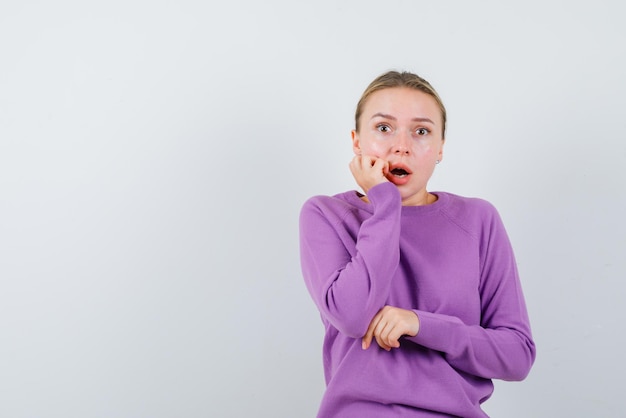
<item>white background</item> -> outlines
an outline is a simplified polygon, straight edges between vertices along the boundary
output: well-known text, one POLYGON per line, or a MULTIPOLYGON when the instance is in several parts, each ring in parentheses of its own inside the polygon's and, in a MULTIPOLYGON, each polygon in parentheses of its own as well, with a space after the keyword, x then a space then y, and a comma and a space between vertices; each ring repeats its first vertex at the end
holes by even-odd
POLYGON ((528 379, 520 383, 499 382, 484 409, 494 417, 618 417, 626 408, 623 392, 626 242, 624 167, 626 163, 626 40, 621 1, 539 1, 511 2, 423 1, 172 1, 118 0, 105 2, 6 0, 0 4, 0 412, 1 418, 144 417, 314 417, 323 389, 321 354, 322 326, 300 274, 297 225, 300 206, 312 194, 335 194, 355 187, 347 166, 351 157, 350 134, 355 104, 371 79, 388 69, 411 70, 430 80, 446 102, 450 120, 444 158, 431 182, 431 189, 487 198, 500 210, 515 249, 538 349, 538 358, 528 379))

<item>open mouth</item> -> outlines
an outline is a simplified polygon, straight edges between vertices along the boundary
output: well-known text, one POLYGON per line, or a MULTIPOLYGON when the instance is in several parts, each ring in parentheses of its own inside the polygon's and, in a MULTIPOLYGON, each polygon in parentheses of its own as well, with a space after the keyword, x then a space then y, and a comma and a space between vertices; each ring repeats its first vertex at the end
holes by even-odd
POLYGON ((393 176, 400 177, 404 177, 410 174, 408 171, 400 167, 396 167, 396 168, 391 169, 390 172, 393 176))

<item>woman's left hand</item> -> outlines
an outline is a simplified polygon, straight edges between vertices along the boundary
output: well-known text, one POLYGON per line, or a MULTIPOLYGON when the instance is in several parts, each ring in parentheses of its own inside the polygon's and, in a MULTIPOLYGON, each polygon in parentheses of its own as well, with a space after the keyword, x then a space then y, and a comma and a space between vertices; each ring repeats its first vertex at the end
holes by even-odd
POLYGON ((371 345, 371 341, 375 338, 378 345, 389 352, 393 348, 398 348, 400 345, 399 339, 404 335, 415 336, 419 331, 419 319, 416 313, 410 310, 403 309, 387 305, 380 310, 373 318, 362 340, 362 347, 365 351, 371 345))

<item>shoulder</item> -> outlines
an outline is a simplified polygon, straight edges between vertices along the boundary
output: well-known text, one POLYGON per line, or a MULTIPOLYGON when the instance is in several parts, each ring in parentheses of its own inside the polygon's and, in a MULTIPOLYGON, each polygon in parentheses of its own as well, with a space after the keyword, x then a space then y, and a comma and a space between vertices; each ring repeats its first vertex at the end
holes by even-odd
POLYGON ((476 215, 481 216, 497 213, 495 206, 490 202, 484 199, 476 197, 467 197, 449 193, 443 193, 447 198, 447 204, 444 209, 450 213, 454 213, 459 216, 476 215))
POLYGON ((467 197, 449 193, 442 193, 441 196, 445 196, 446 202, 441 211, 444 216, 457 225, 465 230, 472 235, 477 236, 481 235, 481 231, 483 231, 495 222, 500 224, 500 218, 497 210, 493 204, 485 199, 474 197, 467 197))
POLYGON ((357 193, 354 191, 350 191, 330 196, 328 195, 316 195, 309 198, 303 203, 301 210, 301 220, 305 220, 312 217, 318 217, 320 216, 332 222, 334 220, 339 221, 345 217, 349 213, 357 210, 357 208, 352 201, 351 195, 357 193))
POLYGON ((326 208, 347 207, 351 206, 349 202, 349 195, 355 192, 346 192, 333 195, 317 195, 307 198, 302 206, 303 209, 308 208, 314 207, 321 208, 326 208))

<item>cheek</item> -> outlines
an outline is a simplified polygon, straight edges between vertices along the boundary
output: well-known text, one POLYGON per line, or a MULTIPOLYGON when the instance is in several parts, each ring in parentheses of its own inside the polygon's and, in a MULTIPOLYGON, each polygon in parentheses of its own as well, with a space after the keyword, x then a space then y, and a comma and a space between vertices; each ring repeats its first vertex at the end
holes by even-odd
POLYGON ((365 154, 374 156, 379 157, 386 155, 388 147, 386 147, 384 141, 367 141, 362 144, 362 150, 365 154))
POLYGON ((418 142, 416 147, 414 149, 415 152, 426 157, 434 156, 438 154, 441 148, 441 146, 434 144, 430 142, 418 142))

